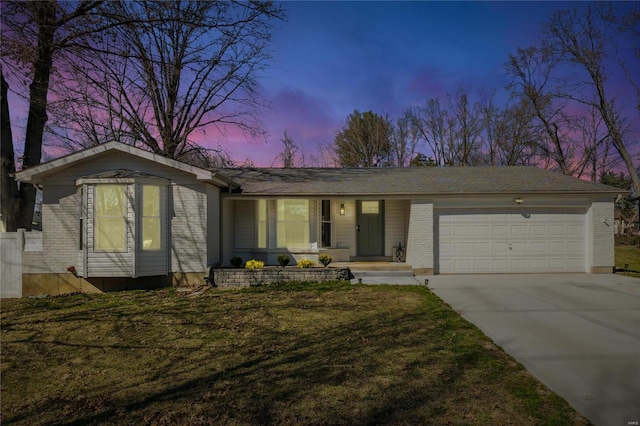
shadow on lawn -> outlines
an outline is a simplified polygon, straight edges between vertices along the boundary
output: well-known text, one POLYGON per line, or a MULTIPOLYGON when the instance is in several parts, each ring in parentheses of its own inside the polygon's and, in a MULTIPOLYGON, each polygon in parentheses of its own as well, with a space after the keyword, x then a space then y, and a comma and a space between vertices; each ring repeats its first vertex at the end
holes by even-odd
MULTIPOLYGON (((478 397, 464 376, 471 370, 479 368, 487 358, 503 357, 502 353, 459 339, 472 328, 462 321, 453 336, 449 321, 456 314, 448 309, 426 312, 425 308, 409 309, 398 313, 395 306, 371 309, 365 304, 356 305, 359 312, 353 314, 354 303, 336 303, 326 307, 320 298, 293 298, 284 305, 271 304, 256 294, 232 312, 217 306, 215 297, 157 307, 150 318, 134 320, 140 315, 131 307, 114 308, 106 312, 90 310, 71 314, 69 319, 60 311, 47 321, 73 321, 81 325, 85 321, 112 321, 118 333, 126 334, 132 327, 156 327, 161 319, 184 318, 184 309, 197 309, 197 314, 170 325, 180 331, 145 343, 75 343, 58 340, 26 339, 21 343, 79 348, 89 357, 141 357, 153 351, 158 361, 141 379, 127 385, 118 381, 101 384, 89 382, 67 396, 56 396, 11 416, 3 416, 5 422, 73 424, 102 423, 202 424, 223 423, 260 424, 385 424, 426 423, 447 412, 448 401, 453 397, 461 405, 478 397), (278 320, 278 309, 298 310, 301 317, 312 311, 325 309, 340 319, 323 324, 320 319, 313 327, 288 327, 278 320), (223 339, 200 339, 191 347, 177 347, 176 343, 203 330, 210 330, 231 336, 223 339), (462 342, 451 352, 457 341, 462 342)), ((482 401, 499 403, 501 396, 488 393, 482 401)), ((464 413, 451 413, 451 421, 464 413)), ((498 377, 504 367, 492 372, 498 377)), ((144 301, 144 296, 133 304, 144 301)))

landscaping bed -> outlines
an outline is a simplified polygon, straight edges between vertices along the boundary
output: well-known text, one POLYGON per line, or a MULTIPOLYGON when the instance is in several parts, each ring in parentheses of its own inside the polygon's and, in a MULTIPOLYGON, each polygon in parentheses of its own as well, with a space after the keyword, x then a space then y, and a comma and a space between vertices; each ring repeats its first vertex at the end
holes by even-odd
POLYGON ((307 424, 587 424, 586 420, 466 321, 423 286, 361 286, 335 282, 320 284, 293 283, 236 290, 205 289, 195 292, 168 289, 37 299, 3 300, 1 314, 2 351, 0 361, 2 403, 0 422, 28 425, 49 424, 307 424))
POLYGON ((221 288, 238 288, 270 284, 276 284, 290 282, 316 282, 318 283, 330 281, 348 281, 351 275, 349 268, 317 267, 308 268, 268 266, 258 269, 226 268, 216 269, 213 271, 214 279, 214 286, 221 288))

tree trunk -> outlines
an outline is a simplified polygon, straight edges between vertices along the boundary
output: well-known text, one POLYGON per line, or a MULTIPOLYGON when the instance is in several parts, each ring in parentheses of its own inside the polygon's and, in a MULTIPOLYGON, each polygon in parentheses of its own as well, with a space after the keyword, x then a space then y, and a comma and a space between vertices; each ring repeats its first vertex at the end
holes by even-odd
MULTIPOLYGON (((34 77, 30 86, 29 109, 25 137, 24 159, 22 166, 23 170, 41 163, 42 148, 44 129, 47 119, 48 119, 46 109, 54 46, 53 46, 55 27, 55 5, 49 2, 41 2, 37 13, 38 29, 38 38, 37 55, 34 65, 34 77)), ((18 227, 31 230, 36 196, 36 188, 31 185, 20 185, 19 196, 21 200, 17 214, 18 227)))
POLYGON ((20 203, 17 184, 13 176, 15 173, 15 156, 13 144, 8 102, 7 98, 8 90, 8 84, 5 80, 4 75, 1 71, 1 91, 0 98, 1 120, 0 149, 1 153, 0 157, 1 161, 0 178, 0 203, 2 216, 5 224, 5 231, 10 232, 14 232, 17 228, 16 213, 20 203))

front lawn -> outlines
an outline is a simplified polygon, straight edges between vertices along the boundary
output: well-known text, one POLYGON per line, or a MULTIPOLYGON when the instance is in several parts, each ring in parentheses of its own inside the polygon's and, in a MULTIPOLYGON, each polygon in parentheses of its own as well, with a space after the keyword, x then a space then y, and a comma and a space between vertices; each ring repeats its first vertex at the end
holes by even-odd
POLYGON ((294 284, 230 291, 210 290, 192 297, 172 289, 75 296, 33 300, 3 300, 1 307, 1 422, 27 425, 80 423, 139 424, 482 424, 587 424, 586 420, 534 378, 527 371, 427 289, 418 287, 368 286, 334 283, 326 284, 294 284))
POLYGON ((637 245, 615 245, 615 262, 616 272, 622 274, 640 278, 640 247, 637 245), (628 267, 624 268, 626 264, 628 267))

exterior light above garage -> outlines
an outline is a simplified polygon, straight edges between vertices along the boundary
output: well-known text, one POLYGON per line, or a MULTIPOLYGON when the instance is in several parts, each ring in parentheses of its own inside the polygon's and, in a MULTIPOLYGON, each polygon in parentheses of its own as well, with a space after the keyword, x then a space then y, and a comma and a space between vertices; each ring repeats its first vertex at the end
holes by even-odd
POLYGON ((524 200, 521 198, 517 198, 514 200, 515 204, 521 205, 522 203, 523 205, 524 200))

